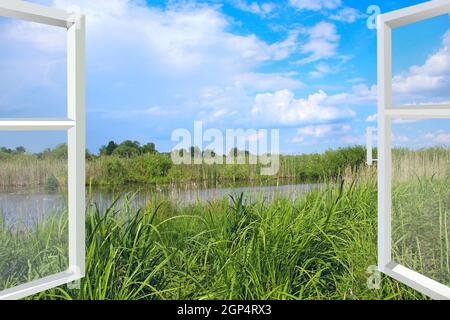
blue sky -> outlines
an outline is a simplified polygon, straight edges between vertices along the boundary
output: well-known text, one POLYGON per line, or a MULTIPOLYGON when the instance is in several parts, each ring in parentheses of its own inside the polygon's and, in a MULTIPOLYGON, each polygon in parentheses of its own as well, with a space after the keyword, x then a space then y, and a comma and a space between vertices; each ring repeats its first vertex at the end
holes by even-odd
MULTIPOLYGON (((375 125, 376 101, 376 30, 367 28, 367 7, 378 4, 382 13, 424 1, 309 0, 263 1, 241 0, 213 1, 41 0, 36 2, 64 9, 77 4, 87 16, 87 146, 93 152, 110 140, 121 141, 127 139, 156 143, 158 150, 168 151, 177 143, 170 140, 172 131, 178 128, 192 129, 194 120, 203 120, 205 128, 280 129, 281 152, 296 154, 322 151, 329 148, 365 143, 365 127, 375 125)), ((66 112, 65 31, 6 19, 0 19, 0 117, 14 118, 35 117, 64 117, 66 112)), ((399 104, 442 103, 450 101, 450 18, 446 15, 394 31, 394 101, 399 104)), ((398 145, 414 147, 450 143, 449 121, 441 120, 414 122, 399 120, 394 125, 394 142, 398 145)), ((65 139, 65 135, 56 133, 25 134, 0 133, 0 144, 12 147, 19 144, 36 151, 65 139)))

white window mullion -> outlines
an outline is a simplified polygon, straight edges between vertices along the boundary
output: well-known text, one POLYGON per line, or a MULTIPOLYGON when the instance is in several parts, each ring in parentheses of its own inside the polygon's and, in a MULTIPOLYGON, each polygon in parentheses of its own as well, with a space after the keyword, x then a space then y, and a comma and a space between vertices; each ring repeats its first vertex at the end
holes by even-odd
POLYGON ((382 273, 386 266, 391 260, 391 173, 391 121, 385 114, 386 108, 392 104, 392 33, 391 28, 383 23, 379 15, 378 26, 378 51, 377 55, 378 63, 378 146, 379 150, 378 157, 378 251, 378 268, 382 273))
POLYGON ((445 107, 439 108, 425 108, 421 109, 417 108, 389 108, 384 111, 385 115, 393 117, 402 118, 450 118, 450 108, 443 106, 445 107))
POLYGON ((70 19, 70 15, 67 11, 57 10, 29 2, 16 0, 0 0, 0 16, 8 17, 17 19, 30 21, 43 24, 69 28, 73 23, 70 19))
POLYGON ((67 130, 75 126, 75 120, 63 119, 59 120, 55 119, 0 119, 0 131, 58 131, 67 130))
POLYGON ((68 130, 68 173, 69 207, 69 268, 81 277, 85 275, 85 149, 85 43, 85 17, 80 17, 76 24, 68 30, 67 44, 68 48, 68 70, 67 74, 68 84, 68 117, 75 120, 76 126, 68 130))

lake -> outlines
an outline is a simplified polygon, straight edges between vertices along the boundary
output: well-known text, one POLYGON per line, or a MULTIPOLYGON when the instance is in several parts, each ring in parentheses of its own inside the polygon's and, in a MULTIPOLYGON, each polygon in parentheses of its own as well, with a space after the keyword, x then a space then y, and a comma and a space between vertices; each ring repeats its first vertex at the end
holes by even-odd
MULTIPOLYGON (((167 198, 181 205, 188 205, 198 201, 205 202, 226 197, 230 195, 244 193, 249 201, 262 198, 267 201, 271 200, 277 195, 295 199, 312 189, 319 188, 321 184, 302 184, 285 181, 276 185, 272 184, 246 185, 221 185, 213 187, 193 184, 180 186, 172 185, 158 186, 122 187, 118 190, 103 188, 96 188, 86 192, 92 197, 93 202, 97 204, 101 210, 105 209, 118 197, 126 193, 133 196, 131 204, 137 208, 143 207, 156 198, 167 198)), ((43 188, 14 188, 0 191, 0 211, 7 225, 23 225, 30 226, 37 223, 49 215, 64 211, 67 201, 67 191, 50 191, 43 188)))

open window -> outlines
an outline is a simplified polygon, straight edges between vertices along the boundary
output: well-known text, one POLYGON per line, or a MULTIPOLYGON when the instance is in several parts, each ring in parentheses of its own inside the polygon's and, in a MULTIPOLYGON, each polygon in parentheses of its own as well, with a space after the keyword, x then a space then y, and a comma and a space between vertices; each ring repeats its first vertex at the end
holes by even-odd
MULTIPOLYGON (((49 266, 38 272, 33 272, 17 277, 8 277, 8 271, 12 274, 22 268, 21 262, 11 261, 9 270, 5 267, 1 275, 7 279, 0 279, 0 299, 19 299, 57 286, 75 281, 83 277, 85 273, 85 97, 85 20, 84 16, 31 3, 13 0, 0 0, 0 17, 7 17, 67 29, 67 116, 63 118, 39 118, 17 119, 4 118, 0 120, 0 137, 6 138, 19 135, 23 137, 51 136, 61 143, 67 143, 67 148, 65 173, 66 181, 65 212, 67 216, 66 222, 67 228, 61 228, 61 233, 51 239, 53 241, 47 251, 29 250, 30 256, 24 258, 22 262, 30 264, 35 263, 45 263, 49 266), (52 263, 55 259, 64 260, 58 265, 63 270, 58 270, 52 263)), ((29 241, 31 247, 33 233, 19 229, 13 230, 5 226, 6 221, 0 221, 0 227, 8 229, 5 234, 4 245, 8 240, 13 247, 14 242, 29 241), (14 238, 7 239, 8 234, 14 238)), ((0 256, 13 260, 18 258, 13 254, 7 255, 0 252, 0 256)), ((15 221, 18 216, 10 216, 10 221, 15 221)), ((30 208, 23 208, 25 213, 30 208)), ((22 168, 18 168, 18 176, 22 168)), ((33 198, 29 204, 33 206, 33 198)))
POLYGON ((450 121, 450 105, 446 104, 394 105, 392 91, 392 30, 410 24, 442 15, 450 13, 450 0, 436 0, 384 14, 378 16, 378 239, 378 265, 380 271, 434 299, 450 299, 450 259, 449 255, 450 229, 448 218, 450 210, 450 158, 449 146, 445 139, 429 136, 429 148, 401 148, 403 134, 398 124, 407 122, 411 124, 408 128, 408 134, 424 134, 420 126, 449 127, 450 121))

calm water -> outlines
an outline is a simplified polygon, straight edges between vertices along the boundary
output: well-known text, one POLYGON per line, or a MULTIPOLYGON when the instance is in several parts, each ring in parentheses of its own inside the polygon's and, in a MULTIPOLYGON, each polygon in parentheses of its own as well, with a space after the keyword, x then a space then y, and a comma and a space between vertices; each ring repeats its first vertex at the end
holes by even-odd
MULTIPOLYGON (((226 186, 210 187, 193 185, 185 186, 175 186, 128 188, 122 188, 117 191, 109 189, 95 189, 91 191, 93 200, 102 209, 107 208, 117 196, 127 193, 133 195, 132 205, 137 208, 145 206, 153 199, 159 197, 164 197, 183 205, 194 203, 198 201, 204 202, 229 196, 235 194, 245 193, 247 199, 252 200, 261 198, 270 201, 276 195, 281 195, 293 199, 297 198, 312 189, 320 187, 320 184, 283 184, 279 185, 226 186)), ((49 215, 60 213, 66 208, 67 198, 67 191, 61 191, 50 192, 44 189, 10 189, 12 190, 0 191, 0 212, 8 225, 20 224, 31 225, 37 223, 49 215)))

